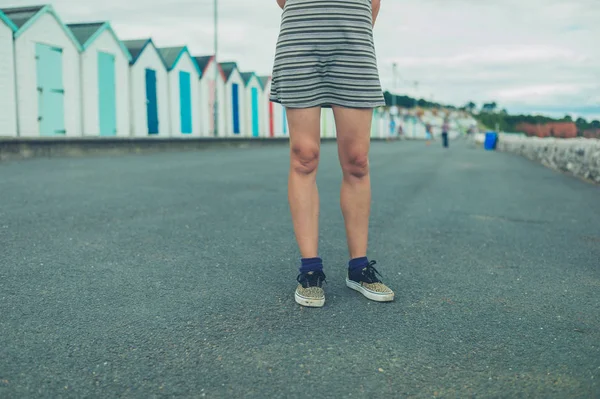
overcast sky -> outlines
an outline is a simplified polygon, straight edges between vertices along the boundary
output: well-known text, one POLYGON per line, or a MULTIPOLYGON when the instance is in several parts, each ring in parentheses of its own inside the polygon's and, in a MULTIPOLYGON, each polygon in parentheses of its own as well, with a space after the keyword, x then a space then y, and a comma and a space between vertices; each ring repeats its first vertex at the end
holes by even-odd
MULTIPOLYGON (((393 89, 393 62, 398 64, 397 92, 455 105, 462 105, 471 100, 479 104, 485 101, 496 101, 511 112, 536 112, 562 116, 566 113, 600 119, 600 0, 382 0, 381 16, 374 32, 382 82, 385 89, 393 89)), ((213 0, 56 0, 51 2, 66 23, 109 20, 122 39, 152 37, 158 46, 187 45, 195 56, 213 52, 213 0)), ((220 61, 235 60, 243 71, 255 71, 260 74, 269 74, 273 60, 281 13, 274 0, 218 0, 220 15, 220 61)), ((2 4, 19 6, 34 4, 31 0, 1 0, 2 4)))

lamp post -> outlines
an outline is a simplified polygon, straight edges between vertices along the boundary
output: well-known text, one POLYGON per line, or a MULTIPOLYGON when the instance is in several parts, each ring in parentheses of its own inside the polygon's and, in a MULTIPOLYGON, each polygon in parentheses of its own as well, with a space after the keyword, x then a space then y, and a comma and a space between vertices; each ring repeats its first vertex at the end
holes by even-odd
POLYGON ((415 90, 414 107, 414 115, 413 134, 413 138, 417 137, 416 136, 416 132, 418 116, 417 109, 418 100, 417 99, 418 87, 419 83, 418 81, 414 81, 415 90))
POLYGON ((390 110, 390 136, 394 138, 396 127, 396 116, 398 112, 397 105, 396 93, 397 89, 397 64, 395 61, 392 66, 393 72, 393 83, 392 88, 393 86, 392 99, 392 106, 390 110))
POLYGON ((215 67, 214 86, 213 119, 213 135, 217 138, 219 131, 219 110, 218 106, 219 102, 218 97, 218 88, 219 70, 219 66, 217 57, 218 51, 218 0, 214 0, 214 59, 215 67))
POLYGON ((397 83, 397 64, 398 63, 394 62, 392 68, 393 66, 393 87, 394 93, 392 93, 392 106, 395 107, 396 107, 397 103, 396 97, 397 83))

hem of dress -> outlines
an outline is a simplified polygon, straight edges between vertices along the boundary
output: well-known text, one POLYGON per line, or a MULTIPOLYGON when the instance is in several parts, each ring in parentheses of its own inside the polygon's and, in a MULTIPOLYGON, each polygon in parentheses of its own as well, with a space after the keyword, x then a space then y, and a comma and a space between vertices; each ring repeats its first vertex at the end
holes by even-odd
POLYGON ((280 104, 286 108, 294 109, 321 108, 332 108, 332 106, 353 109, 372 109, 380 107, 386 106, 385 101, 372 102, 368 103, 360 103, 360 106, 356 103, 345 102, 339 101, 322 101, 303 103, 294 103, 285 101, 285 102, 277 98, 270 98, 270 101, 276 103, 280 104))

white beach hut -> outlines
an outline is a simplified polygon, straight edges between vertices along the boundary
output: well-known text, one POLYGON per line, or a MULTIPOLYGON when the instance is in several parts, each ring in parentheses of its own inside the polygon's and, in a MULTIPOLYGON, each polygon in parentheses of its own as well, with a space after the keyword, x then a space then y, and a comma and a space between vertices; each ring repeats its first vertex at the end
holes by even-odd
POLYGON ((169 95, 171 130, 171 136, 200 136, 201 132, 199 94, 199 81, 201 72, 195 61, 191 56, 186 46, 179 47, 160 48, 158 49, 166 65, 169 77, 169 95))
POLYGON ((328 138, 332 138, 336 137, 336 127, 334 115, 332 108, 322 108, 321 113, 321 137, 328 138))
POLYGON ((3 13, 0 10, 0 72, 0 110, 0 136, 17 136, 17 131, 16 94, 14 61, 13 33, 18 30, 17 26, 3 13))
POLYGON ((83 134, 94 136, 128 136, 130 132, 130 124, 129 71, 130 53, 118 38, 108 22, 69 24, 69 28, 81 46, 83 50, 80 56, 81 80, 83 111, 83 134))
POLYGON ((271 77, 269 76, 262 76, 258 78, 260 79, 262 88, 261 103, 263 105, 261 119, 262 117, 262 124, 264 131, 264 137, 274 137, 275 135, 274 118, 273 120, 274 106, 275 104, 270 101, 271 77))
POLYGON ((16 73, 16 85, 17 123, 20 136, 34 137, 39 136, 80 136, 82 131, 81 116, 81 101, 79 55, 81 48, 78 42, 50 5, 30 7, 6 8, 1 10, 18 29, 14 33, 14 41, 16 73))
POLYGON ((168 74, 163 60, 151 39, 122 41, 132 56, 130 64, 130 114, 132 135, 138 137, 152 136, 161 137, 169 137, 170 128, 168 86, 168 74))
POLYGON ((264 105, 261 100, 263 97, 263 91, 262 84, 259 77, 253 72, 243 72, 241 75, 244 82, 244 104, 246 105, 244 109, 244 119, 243 117, 244 131, 247 136, 256 137, 262 137, 266 136, 266 133, 261 116, 264 112, 264 105))
POLYGON ((224 98, 226 112, 225 127, 226 136, 244 136, 245 132, 243 123, 244 107, 244 83, 236 63, 234 62, 227 62, 219 64, 224 73, 225 81, 225 93, 224 98))
POLYGON ((214 125, 215 99, 217 100, 218 114, 218 129, 217 136, 221 137, 225 136, 225 125, 226 111, 224 97, 225 84, 223 71, 218 63, 216 63, 213 55, 201 56, 193 57, 201 72, 199 84, 200 120, 201 120, 201 135, 207 137, 215 137, 214 125), (215 85, 217 88, 217 95, 215 98, 215 85))

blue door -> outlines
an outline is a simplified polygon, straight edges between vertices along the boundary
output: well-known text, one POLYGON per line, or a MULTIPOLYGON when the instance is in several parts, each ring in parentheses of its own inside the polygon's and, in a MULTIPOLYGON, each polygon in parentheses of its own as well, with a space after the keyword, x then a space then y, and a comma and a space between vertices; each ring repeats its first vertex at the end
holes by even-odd
POLYGON ((99 106, 99 124, 101 136, 111 136, 116 135, 116 95, 115 72, 115 56, 111 54, 102 52, 98 52, 98 72, 99 106))
POLYGON ((62 135, 66 134, 64 123, 64 94, 62 74, 62 49, 40 44, 36 44, 36 58, 38 102, 38 113, 39 129, 40 135, 62 135))
POLYGON ((253 137, 259 137, 259 111, 258 94, 258 90, 255 86, 251 89, 252 105, 252 133, 253 137))
POLYGON ((233 120, 233 134, 240 134, 239 106, 239 85, 234 83, 232 85, 232 98, 233 120))
POLYGON ((285 108, 281 108, 283 109, 282 115, 283 113, 283 118, 282 122, 283 126, 283 133, 286 134, 288 133, 288 128, 287 119, 286 110, 285 108))
POLYGON ((180 71, 179 74, 180 108, 181 133, 186 134, 192 133, 192 124, 191 101, 191 77, 188 72, 180 71))
POLYGON ((158 134, 159 130, 158 127, 159 123, 158 118, 157 92, 156 81, 156 71, 149 69, 145 69, 146 91, 147 118, 148 128, 148 134, 158 134))

